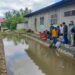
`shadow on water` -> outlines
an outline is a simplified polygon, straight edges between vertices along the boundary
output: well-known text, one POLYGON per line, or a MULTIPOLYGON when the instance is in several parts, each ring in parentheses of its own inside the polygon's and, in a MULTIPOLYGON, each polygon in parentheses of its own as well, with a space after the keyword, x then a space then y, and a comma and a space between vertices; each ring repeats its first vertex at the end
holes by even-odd
MULTIPOLYGON (((56 50, 54 49, 50 49, 32 40, 21 36, 12 35, 10 36, 11 35, 7 36, 7 38, 5 37, 7 39, 4 39, 5 46, 6 60, 8 64, 7 63, 8 69, 12 70, 10 71, 10 72, 13 73, 12 71, 14 71, 11 69, 18 69, 21 67, 25 72, 23 73, 27 72, 28 69, 33 66, 34 67, 31 63, 31 65, 29 65, 30 63, 27 64, 30 66, 27 66, 26 61, 30 61, 31 58, 32 60, 39 68, 39 70, 43 70, 41 71, 47 75, 75 75, 75 61, 71 59, 61 55, 57 56, 56 50), (25 47, 27 43, 29 45, 29 49, 27 50, 25 50, 25 47), (21 62, 19 63, 23 65, 20 65, 20 67, 17 64, 17 61, 23 61, 24 63, 21 62), (13 68, 14 64, 16 64, 17 66, 14 67, 16 68, 13 68), (22 59, 24 60, 21 60, 22 59), (25 62, 24 61, 25 59, 25 62)), ((14 75, 25 75, 22 73, 18 74, 12 74, 14 75)), ((34 75, 30 73, 31 74, 25 74, 28 75, 34 75)), ((41 74, 34 74, 37 75, 43 75, 41 74)), ((28 72, 30 72, 29 70, 28 72)))

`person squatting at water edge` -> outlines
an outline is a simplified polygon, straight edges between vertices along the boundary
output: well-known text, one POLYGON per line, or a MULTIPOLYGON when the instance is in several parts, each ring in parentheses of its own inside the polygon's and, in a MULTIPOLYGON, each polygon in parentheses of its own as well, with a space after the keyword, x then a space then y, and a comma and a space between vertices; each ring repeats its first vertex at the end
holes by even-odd
POLYGON ((65 25, 67 24, 64 22, 58 26, 54 27, 55 26, 51 25, 50 30, 50 35, 49 33, 50 37, 50 47, 53 47, 51 46, 56 47, 58 48, 62 45, 60 44, 67 45, 75 46, 75 25, 73 21, 72 22, 71 20, 69 25, 65 25))

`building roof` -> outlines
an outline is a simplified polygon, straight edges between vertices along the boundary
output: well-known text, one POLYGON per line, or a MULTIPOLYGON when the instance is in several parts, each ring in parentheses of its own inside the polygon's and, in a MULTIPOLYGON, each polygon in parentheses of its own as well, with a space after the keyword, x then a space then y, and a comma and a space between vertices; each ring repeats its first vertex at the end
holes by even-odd
POLYGON ((4 20, 6 19, 0 18, 0 23, 2 23, 6 21, 4 20))
POLYGON ((64 6, 75 4, 75 0, 63 0, 61 1, 56 3, 46 7, 36 11, 29 14, 25 15, 25 17, 29 17, 40 14, 41 13, 45 13, 49 11, 58 9, 62 7, 66 7, 64 6))

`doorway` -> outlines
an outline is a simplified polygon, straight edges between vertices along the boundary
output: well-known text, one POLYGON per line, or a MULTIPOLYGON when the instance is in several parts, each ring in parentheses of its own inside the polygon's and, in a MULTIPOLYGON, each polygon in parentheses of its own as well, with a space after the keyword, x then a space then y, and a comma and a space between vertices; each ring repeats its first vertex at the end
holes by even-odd
POLYGON ((37 31, 37 19, 36 17, 34 23, 35 27, 35 31, 37 31))

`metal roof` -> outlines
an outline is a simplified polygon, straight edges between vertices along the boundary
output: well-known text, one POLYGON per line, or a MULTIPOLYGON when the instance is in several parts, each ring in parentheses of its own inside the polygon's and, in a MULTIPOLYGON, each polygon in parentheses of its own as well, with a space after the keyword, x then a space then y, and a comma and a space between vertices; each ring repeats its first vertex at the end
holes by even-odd
POLYGON ((6 21, 4 20, 6 19, 0 18, 0 23, 2 23, 6 21))
POLYGON ((64 0, 62 1, 61 1, 51 5, 41 9, 36 11, 29 14, 25 15, 25 17, 29 17, 40 14, 40 13, 44 13, 50 11, 58 9, 62 7, 66 7, 64 6, 75 4, 75 0, 64 0))

